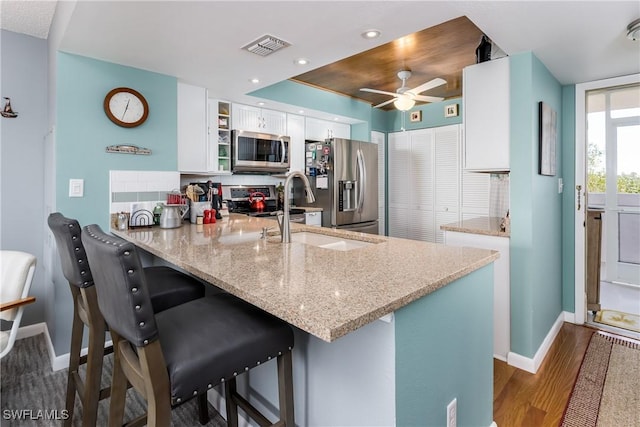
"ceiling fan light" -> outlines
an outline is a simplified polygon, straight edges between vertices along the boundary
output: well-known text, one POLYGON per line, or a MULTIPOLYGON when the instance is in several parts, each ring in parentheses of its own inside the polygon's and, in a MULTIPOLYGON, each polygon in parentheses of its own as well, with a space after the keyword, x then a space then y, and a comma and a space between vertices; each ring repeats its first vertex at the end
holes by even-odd
POLYGON ((640 39, 640 19, 638 19, 630 23, 627 27, 627 38, 634 41, 640 39))
POLYGON ((407 96, 400 96, 394 101, 394 105, 398 110, 402 111, 406 111, 411 109, 415 105, 415 101, 409 97, 407 96))

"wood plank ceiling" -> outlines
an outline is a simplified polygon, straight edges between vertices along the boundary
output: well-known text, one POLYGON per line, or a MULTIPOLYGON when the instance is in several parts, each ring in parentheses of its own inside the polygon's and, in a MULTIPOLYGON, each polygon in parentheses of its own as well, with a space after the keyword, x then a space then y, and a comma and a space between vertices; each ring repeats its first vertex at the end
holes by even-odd
MULTIPOLYGON (((359 88, 368 88, 394 92, 400 87, 402 82, 397 76, 398 70, 411 69, 412 75, 406 84, 410 89, 438 77, 445 79, 447 84, 424 92, 423 95, 453 98, 462 96, 462 68, 476 62, 475 52, 483 33, 467 17, 463 16, 406 36, 388 43, 294 77, 291 80, 362 100, 375 105, 391 99, 386 95, 363 92, 359 88)), ((387 110, 395 109, 392 103, 380 108, 387 110)))

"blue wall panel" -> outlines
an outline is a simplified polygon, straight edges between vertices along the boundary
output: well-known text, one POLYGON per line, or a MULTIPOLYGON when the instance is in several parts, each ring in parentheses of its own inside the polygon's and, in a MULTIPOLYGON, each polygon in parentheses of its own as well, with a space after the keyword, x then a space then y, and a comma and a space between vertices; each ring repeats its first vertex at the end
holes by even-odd
POLYGON ((109 206, 109 170, 177 170, 177 80, 172 77, 65 53, 58 53, 57 98, 57 108, 56 167, 57 171, 56 194, 57 209, 66 215, 77 218, 81 224, 97 223, 108 230, 109 206), (122 86, 133 88, 145 96, 150 108, 148 120, 137 128, 125 128, 117 126, 108 119, 103 110, 103 99, 111 89, 122 86), (105 147, 119 144, 138 145, 152 150, 151 156, 105 153, 105 147), (68 198, 68 184, 71 177, 84 179, 85 196, 81 198, 68 198))

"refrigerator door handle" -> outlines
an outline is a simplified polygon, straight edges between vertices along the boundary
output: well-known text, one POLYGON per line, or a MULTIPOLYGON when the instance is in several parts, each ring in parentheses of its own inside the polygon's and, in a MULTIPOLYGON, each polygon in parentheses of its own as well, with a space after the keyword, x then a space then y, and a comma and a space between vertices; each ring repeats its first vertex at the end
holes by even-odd
POLYGON ((358 179, 358 198, 357 211, 361 214, 363 207, 364 203, 364 199, 366 191, 366 168, 363 154, 361 149, 358 149, 357 153, 357 157, 358 179))

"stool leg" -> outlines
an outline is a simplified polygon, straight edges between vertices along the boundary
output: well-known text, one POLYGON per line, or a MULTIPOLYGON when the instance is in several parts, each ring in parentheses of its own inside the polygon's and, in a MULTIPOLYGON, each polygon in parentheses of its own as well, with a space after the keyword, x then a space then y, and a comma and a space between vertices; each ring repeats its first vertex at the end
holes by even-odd
POLYGON ((292 351, 288 351, 277 358, 278 381, 280 416, 280 421, 284 421, 286 427, 294 427, 293 385, 292 366, 292 351))
POLYGON ((170 385, 165 361, 162 352, 159 339, 145 346, 137 348, 147 400, 147 425, 150 427, 169 427, 171 423, 171 410, 170 385))
POLYGON ((70 353, 70 358, 68 370, 67 388, 66 397, 65 409, 68 416, 64 421, 63 426, 68 427, 72 426, 72 421, 74 409, 76 391, 77 389, 74 374, 78 372, 82 342, 83 339, 84 325, 79 316, 78 299, 80 292, 79 288, 69 283, 73 301, 74 310, 73 314, 70 353))
POLYGON ((87 364, 84 395, 83 398, 83 427, 92 427, 96 425, 97 419, 97 414, 101 385, 102 370, 104 354, 105 334, 105 321, 101 314, 97 309, 98 305, 95 287, 93 286, 81 290, 88 313, 89 326, 89 344, 87 358, 87 364))
POLYGON ((208 411, 207 393, 206 392, 203 394, 201 394, 197 397, 198 401, 198 411, 199 421, 202 426, 208 423, 210 419, 208 411))
POLYGON ((227 423, 228 427, 238 427, 238 409, 237 405, 234 400, 234 396, 236 393, 236 382, 235 378, 233 378, 224 382, 227 419, 227 423))
POLYGON ((114 353, 114 358, 111 389, 109 415, 109 427, 121 427, 123 424, 125 402, 127 387, 127 379, 122 369, 121 362, 121 356, 119 347, 121 339, 112 329, 111 331, 111 335, 113 342, 114 353))

